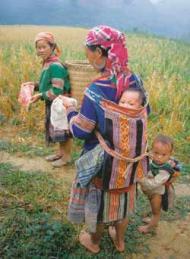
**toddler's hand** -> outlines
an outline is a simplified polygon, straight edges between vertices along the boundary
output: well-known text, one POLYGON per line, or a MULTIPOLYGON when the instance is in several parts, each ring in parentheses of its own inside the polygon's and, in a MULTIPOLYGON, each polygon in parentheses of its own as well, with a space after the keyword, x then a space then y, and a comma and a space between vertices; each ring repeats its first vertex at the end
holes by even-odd
POLYGON ((171 159, 167 162, 174 168, 176 166, 176 162, 173 160, 171 159))
POLYGON ((141 184, 141 182, 143 178, 137 178, 136 181, 137 183, 141 184))

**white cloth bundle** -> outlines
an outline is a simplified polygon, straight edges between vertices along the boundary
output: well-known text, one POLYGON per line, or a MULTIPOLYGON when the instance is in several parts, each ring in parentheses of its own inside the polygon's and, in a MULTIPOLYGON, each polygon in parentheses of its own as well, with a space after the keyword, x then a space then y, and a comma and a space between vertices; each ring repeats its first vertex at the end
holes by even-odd
MULTIPOLYGON (((69 130, 69 126, 67 116, 66 109, 63 103, 63 102, 62 98, 58 96, 53 101, 51 107, 51 112, 50 121, 53 126, 55 130, 69 130)), ((65 98, 69 98, 69 99, 73 104, 76 108, 77 105, 77 103, 76 99, 67 97, 63 97, 65 98)))

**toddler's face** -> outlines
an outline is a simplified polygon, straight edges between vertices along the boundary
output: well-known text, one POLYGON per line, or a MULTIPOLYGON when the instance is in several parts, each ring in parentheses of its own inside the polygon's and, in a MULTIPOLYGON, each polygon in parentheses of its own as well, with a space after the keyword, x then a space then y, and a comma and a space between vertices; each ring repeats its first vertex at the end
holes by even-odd
POLYGON ((119 106, 120 106, 131 109, 137 109, 141 108, 141 102, 140 98, 139 93, 134 91, 135 92, 131 91, 125 91, 122 95, 119 102, 119 106))
POLYGON ((160 142, 155 142, 153 145, 152 150, 152 154, 153 160, 156 164, 160 165, 166 163, 170 158, 172 152, 171 147, 170 145, 164 144, 160 142))

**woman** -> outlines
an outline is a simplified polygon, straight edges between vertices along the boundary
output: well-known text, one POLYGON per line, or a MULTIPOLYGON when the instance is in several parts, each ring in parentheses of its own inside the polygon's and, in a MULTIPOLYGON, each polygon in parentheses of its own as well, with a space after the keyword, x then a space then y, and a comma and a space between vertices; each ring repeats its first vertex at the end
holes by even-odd
MULTIPOLYGON (((135 75, 130 72, 127 67, 128 58, 127 51, 125 44, 125 35, 117 30, 107 26, 97 26, 89 31, 86 38, 85 47, 86 56, 90 63, 97 71, 102 73, 102 77, 94 81, 86 91, 81 108, 80 112, 78 113, 68 98, 63 98, 64 104, 67 109, 68 118, 73 136, 84 140, 84 146, 83 153, 91 150, 99 143, 94 133, 97 128, 103 137, 108 140, 114 148, 115 137, 118 138, 117 133, 114 137, 113 131, 115 130, 111 124, 111 120, 105 118, 105 114, 104 110, 100 109, 90 96, 88 92, 93 92, 94 95, 101 96, 110 101, 117 103, 123 91, 131 85, 138 87, 138 81, 135 75)), ((89 250, 94 253, 98 253, 100 249, 99 245, 103 231, 104 224, 110 224, 109 233, 113 241, 116 248, 119 252, 123 252, 125 247, 124 236, 128 223, 128 216, 134 211, 135 193, 135 183, 120 189, 120 186, 111 188, 110 179, 113 169, 116 174, 119 169, 110 158, 104 172, 100 171, 96 177, 92 180, 87 188, 80 188, 78 184, 78 179, 76 178, 73 184, 69 207, 69 219, 75 223, 80 223, 84 221, 88 225, 89 231, 81 231, 79 238, 80 243, 89 250)))
POLYGON ((43 100, 45 103, 46 115, 45 121, 46 137, 46 141, 48 144, 52 142, 59 142, 59 150, 56 154, 46 157, 46 161, 51 161, 54 167, 60 167, 67 164, 67 163, 71 158, 71 148, 72 140, 66 132, 62 131, 54 131, 54 130, 50 122, 50 118, 51 106, 53 100, 59 95, 70 94, 70 84, 67 69, 63 65, 59 59, 60 51, 55 42, 54 36, 48 32, 41 32, 36 35, 35 40, 35 44, 37 55, 43 60, 43 65, 41 74, 39 82, 35 84, 35 89, 40 91, 39 93, 32 96, 31 103, 34 103, 39 100, 43 100))

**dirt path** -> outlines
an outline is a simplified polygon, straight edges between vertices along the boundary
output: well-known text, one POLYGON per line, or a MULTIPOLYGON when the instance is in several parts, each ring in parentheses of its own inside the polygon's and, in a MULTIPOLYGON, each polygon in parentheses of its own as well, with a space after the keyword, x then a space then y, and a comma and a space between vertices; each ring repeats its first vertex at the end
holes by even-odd
POLYGON ((0 151, 0 163, 10 163, 17 167, 21 170, 26 171, 41 171, 49 173, 51 173, 57 178, 63 178, 67 181, 71 182, 74 177, 75 171, 75 169, 73 165, 60 168, 53 168, 50 163, 44 160, 44 158, 39 157, 31 158, 23 156, 13 155, 3 151, 0 151))
POLYGON ((147 259, 189 259, 190 257, 190 213, 187 218, 185 220, 181 221, 168 222, 166 221, 161 221, 158 228, 156 236, 155 236, 150 240, 149 245, 150 243, 151 252, 147 259))
MULTIPOLYGON (((151 250, 150 254, 145 259, 190 259, 190 213, 186 219, 169 222, 167 221, 161 221, 157 230, 157 234, 149 240, 149 245, 151 250)), ((19 167, 19 169, 27 171, 34 171, 38 170, 51 173, 57 178, 64 178, 65 184, 70 185, 75 173, 74 166, 70 166, 64 167, 60 169, 52 169, 51 164, 47 162, 42 158, 38 157, 32 158, 28 158, 23 156, 11 155, 8 153, 2 151, 0 154, 0 163, 7 162, 19 167)), ((190 188, 188 184, 176 184, 176 195, 181 196, 190 196, 190 188)), ((134 255, 131 259, 144 259, 144 256, 134 255)))

